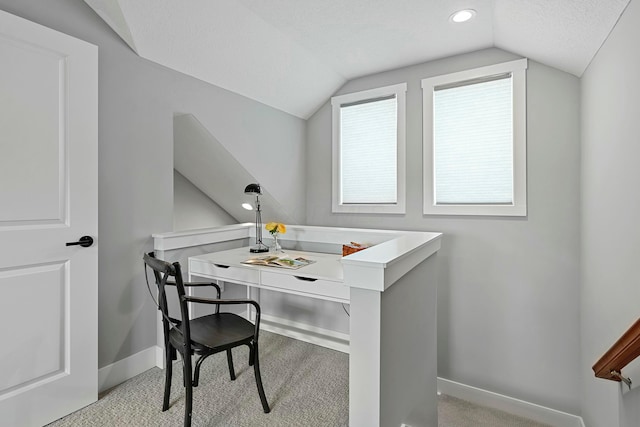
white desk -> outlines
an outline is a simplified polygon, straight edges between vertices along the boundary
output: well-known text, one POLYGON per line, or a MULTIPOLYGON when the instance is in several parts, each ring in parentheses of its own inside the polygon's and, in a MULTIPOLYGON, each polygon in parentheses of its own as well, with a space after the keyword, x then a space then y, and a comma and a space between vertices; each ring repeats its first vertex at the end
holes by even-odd
POLYGON ((301 256, 316 262, 297 269, 292 269, 242 264, 242 262, 252 257, 270 255, 268 254, 250 254, 246 247, 216 252, 189 258, 189 274, 201 277, 244 285, 255 288, 293 294, 337 302, 349 303, 349 287, 344 284, 343 277, 343 268, 340 255, 289 250, 285 253, 292 257, 301 256))
MULTIPOLYGON (((188 251, 189 274, 246 285, 253 289, 266 289, 350 304, 349 331, 349 423, 351 427, 396 427, 404 423, 413 427, 437 427, 437 388, 436 315, 437 252, 440 247, 440 233, 302 226, 289 225, 285 236, 292 248, 332 247, 337 254, 341 244, 349 241, 370 242, 376 246, 343 258, 338 255, 315 253, 305 255, 318 261, 314 264, 295 270, 249 266, 240 263, 251 256, 246 247, 253 236, 254 224, 241 224, 210 229, 154 235, 154 247, 160 259, 173 260, 183 259, 188 251)), ((297 251, 285 250, 292 255, 297 251)))

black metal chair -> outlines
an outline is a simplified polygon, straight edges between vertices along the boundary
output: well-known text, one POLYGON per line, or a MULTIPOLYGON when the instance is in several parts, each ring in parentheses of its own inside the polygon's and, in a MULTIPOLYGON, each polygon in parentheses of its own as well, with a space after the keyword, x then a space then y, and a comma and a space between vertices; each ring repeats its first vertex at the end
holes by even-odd
POLYGON ((184 427, 191 426, 193 390, 198 384, 201 364, 206 358, 216 353, 226 351, 231 380, 236 380, 231 349, 243 345, 249 346, 249 365, 253 365, 259 396, 265 413, 269 413, 270 409, 264 391, 259 368, 258 341, 260 318, 260 306, 256 301, 248 299, 220 299, 220 287, 214 283, 197 283, 183 282, 180 263, 171 263, 155 258, 154 253, 144 254, 145 274, 147 266, 153 270, 158 291, 157 305, 162 314, 166 363, 166 372, 164 396, 162 411, 166 411, 169 407, 172 371, 172 361, 177 359, 177 351, 181 354, 183 365, 183 378, 185 390, 185 404, 184 427), (240 304, 250 304, 256 309, 255 325, 237 314, 220 312, 220 305, 237 305, 240 304), (180 319, 170 317, 165 286, 175 286, 179 301, 181 315, 180 319), (217 291, 217 299, 194 297, 185 294, 185 287, 194 287, 196 286, 214 286, 217 291), (215 314, 190 319, 188 303, 215 304, 215 314), (191 356, 198 356, 193 371, 191 356))

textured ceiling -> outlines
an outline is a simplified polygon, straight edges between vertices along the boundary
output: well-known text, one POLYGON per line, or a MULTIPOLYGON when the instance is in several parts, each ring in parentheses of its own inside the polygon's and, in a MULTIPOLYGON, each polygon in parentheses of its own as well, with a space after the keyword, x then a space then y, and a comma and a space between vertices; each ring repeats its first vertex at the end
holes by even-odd
POLYGON ((365 75, 490 47, 501 48, 578 76, 582 74, 614 26, 629 0, 268 0, 85 0, 139 56, 306 119, 348 80, 365 75), (477 11, 476 19, 466 24, 453 24, 448 19, 451 13, 462 8, 471 8, 477 11))

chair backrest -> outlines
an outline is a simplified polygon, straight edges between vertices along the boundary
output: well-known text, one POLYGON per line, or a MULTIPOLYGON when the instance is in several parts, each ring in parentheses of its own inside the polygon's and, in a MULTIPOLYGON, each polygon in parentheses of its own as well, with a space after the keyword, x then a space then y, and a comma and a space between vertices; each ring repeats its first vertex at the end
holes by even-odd
POLYGON ((154 252, 150 252, 143 256, 145 267, 145 276, 147 266, 153 271, 158 291, 158 294, 156 303, 163 317, 163 328, 166 346, 169 336, 169 332, 172 327, 178 327, 177 330, 181 332, 184 338, 185 343, 190 342, 189 317, 188 305, 185 299, 185 291, 180 264, 177 262, 171 263, 156 258, 154 252), (180 308, 181 318, 177 319, 170 316, 166 290, 167 283, 171 278, 174 281, 178 297, 180 308))

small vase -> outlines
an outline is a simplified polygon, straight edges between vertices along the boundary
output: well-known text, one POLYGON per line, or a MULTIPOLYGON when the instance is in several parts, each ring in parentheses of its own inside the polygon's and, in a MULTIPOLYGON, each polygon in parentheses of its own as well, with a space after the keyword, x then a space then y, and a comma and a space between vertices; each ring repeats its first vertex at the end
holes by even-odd
POLYGON ((271 249, 271 251, 275 253, 279 253, 282 252, 282 249, 279 243, 278 238, 278 234, 273 234, 274 243, 271 249))

